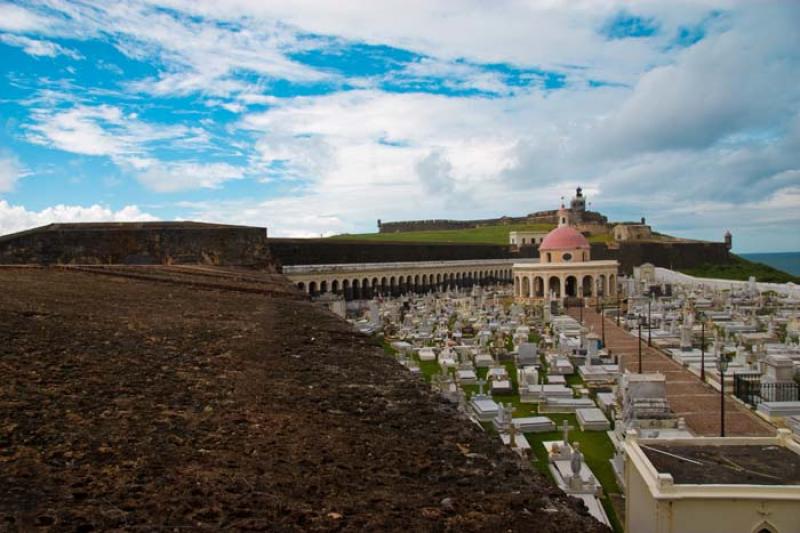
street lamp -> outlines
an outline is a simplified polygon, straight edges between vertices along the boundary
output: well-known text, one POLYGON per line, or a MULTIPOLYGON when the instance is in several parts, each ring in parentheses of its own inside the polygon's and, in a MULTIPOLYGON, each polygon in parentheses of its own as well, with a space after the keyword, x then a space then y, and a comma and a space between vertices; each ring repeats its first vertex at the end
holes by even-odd
POLYGON ((639 315, 638 326, 638 363, 639 369, 638 371, 640 374, 643 373, 642 364, 642 337, 641 333, 642 319, 641 315, 639 315))
POLYGON ((605 330, 604 309, 604 305, 602 305, 601 308, 601 312, 600 316, 601 320, 602 342, 603 348, 605 348, 606 344, 605 334, 605 330))
POLYGON ((618 302, 617 309, 617 327, 621 326, 620 325, 620 319, 622 309, 621 306, 621 297, 618 292, 617 299, 617 304, 618 302))
POLYGON ((704 361, 705 355, 705 316, 702 312, 698 315, 701 321, 701 376, 701 381, 705 382, 705 365, 704 361))
POLYGON ((651 308, 652 296, 648 301, 648 321, 647 326, 648 324, 648 347, 652 346, 651 341, 651 332, 652 328, 651 317, 651 308))
POLYGON ((720 436, 725 438, 725 396, 724 392, 725 384, 725 373, 728 367, 728 360, 726 354, 721 354, 718 363, 720 374, 720 392, 721 404, 720 402, 721 427, 720 436))
POLYGON ((580 322, 582 326, 583 324, 583 314, 584 300, 585 299, 581 298, 580 303, 580 322))

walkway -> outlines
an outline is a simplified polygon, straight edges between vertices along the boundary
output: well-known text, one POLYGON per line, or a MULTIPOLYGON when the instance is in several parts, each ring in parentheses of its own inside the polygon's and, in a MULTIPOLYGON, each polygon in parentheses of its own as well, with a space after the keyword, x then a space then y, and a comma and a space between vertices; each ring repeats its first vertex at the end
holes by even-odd
MULTIPOLYGON (((662 372, 666 377, 668 398, 672 410, 677 416, 684 417, 688 426, 695 434, 705 436, 718 436, 720 432, 720 393, 709 385, 702 383, 698 377, 654 347, 647 348, 646 337, 642 343, 642 372, 662 372)), ((749 410, 730 397, 726 397, 725 412, 726 436, 764 436, 774 435, 775 429, 749 410)), ((638 339, 616 325, 615 321, 605 318, 605 332, 606 344, 613 354, 620 355, 623 367, 632 372, 638 372, 638 339)), ((583 313, 584 321, 587 327, 593 327, 595 332, 601 333, 600 315, 590 308, 584 308, 583 313)), ((572 307, 568 313, 578 320, 580 310, 572 307)))

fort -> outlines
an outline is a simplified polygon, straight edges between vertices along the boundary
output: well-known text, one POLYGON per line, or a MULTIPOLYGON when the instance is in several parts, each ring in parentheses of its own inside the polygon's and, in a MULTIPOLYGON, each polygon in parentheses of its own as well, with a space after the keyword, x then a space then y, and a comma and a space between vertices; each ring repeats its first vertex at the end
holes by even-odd
MULTIPOLYGON (((383 242, 356 240, 268 238, 266 228, 188 222, 138 222, 134 223, 88 223, 54 224, 0 237, 0 264, 84 264, 93 265, 112 264, 145 265, 198 264, 280 270, 284 266, 342 264, 506 260, 510 263, 516 260, 538 258, 538 248, 490 244, 383 242)), ((725 263, 729 261, 729 247, 727 243, 681 240, 627 241, 609 243, 592 243, 592 256, 602 260, 617 259, 623 273, 631 273, 634 267, 647 262, 663 267, 676 269, 691 268, 707 263, 725 263)))

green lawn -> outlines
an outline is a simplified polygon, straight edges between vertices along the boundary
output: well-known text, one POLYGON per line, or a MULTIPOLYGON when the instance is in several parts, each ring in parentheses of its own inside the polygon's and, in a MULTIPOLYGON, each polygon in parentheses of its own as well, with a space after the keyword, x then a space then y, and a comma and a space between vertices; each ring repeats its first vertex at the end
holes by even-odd
POLYGON ((765 264, 751 261, 730 253, 731 261, 725 264, 706 264, 699 267, 683 269, 679 270, 684 273, 692 276, 714 278, 738 280, 746 280, 751 276, 755 276, 757 281, 764 282, 785 283, 789 282, 800 283, 800 277, 794 276, 765 264))
MULTIPOLYGON (((608 495, 620 493, 610 462, 614 452, 613 445, 605 432, 581 432, 574 414, 559 414, 547 413, 546 415, 559 427, 565 419, 573 429, 570 433, 570 442, 579 442, 587 464, 603 487, 604 495, 601 501, 615 532, 622 532, 622 527, 608 495)), ((515 393, 507 395, 493 395, 493 400, 514 406, 513 417, 534 416, 538 414, 537 404, 521 403, 517 391, 518 384, 516 367, 513 361, 503 363, 509 373, 515 393)), ((548 468, 548 459, 543 445, 544 441, 562 440, 562 434, 560 430, 552 432, 536 434, 532 433, 526 434, 535 456, 533 463, 536 469, 553 480, 548 468)), ((431 377, 442 370, 438 362, 421 362, 414 356, 419 363, 421 371, 426 381, 430 382, 431 377)), ((478 385, 466 385, 462 387, 469 398, 478 392, 478 385)), ((567 384, 578 385, 583 383, 578 375, 567 376, 567 384)), ((397 353, 386 339, 381 342, 385 351, 393 356, 397 353)), ((479 379, 486 379, 487 368, 475 369, 479 379)), ((490 422, 483 425, 490 434, 496 434, 494 427, 490 422)), ((546 368, 543 363, 540 372, 546 376, 546 368)))
POLYGON ((422 242, 492 244, 509 245, 509 231, 534 231, 547 232, 555 227, 549 224, 508 224, 465 229, 387 233, 349 234, 337 235, 329 238, 340 240, 357 240, 407 242, 422 242))

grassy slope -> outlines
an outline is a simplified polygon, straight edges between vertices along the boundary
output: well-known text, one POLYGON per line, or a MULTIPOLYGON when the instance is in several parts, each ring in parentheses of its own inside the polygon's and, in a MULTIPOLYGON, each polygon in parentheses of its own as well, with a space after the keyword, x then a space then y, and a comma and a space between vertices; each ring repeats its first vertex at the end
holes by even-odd
POLYGON ((765 282, 785 283, 788 282, 800 283, 800 278, 784 272, 762 263, 750 261, 731 253, 731 262, 727 264, 705 264, 699 267, 683 269, 680 271, 693 276, 737 280, 746 280, 751 276, 755 276, 758 281, 765 282))
MULTIPOLYGON (((505 225, 484 226, 476 228, 452 230, 422 231, 389 233, 346 234, 330 237, 339 240, 361 240, 380 241, 423 242, 467 243, 494 244, 504 245, 509 243, 509 231, 538 231, 543 232, 550 231, 555 226, 547 224, 509 224, 505 225)), ((609 242, 614 239, 611 234, 601 234, 590 237, 589 242, 609 242)))

